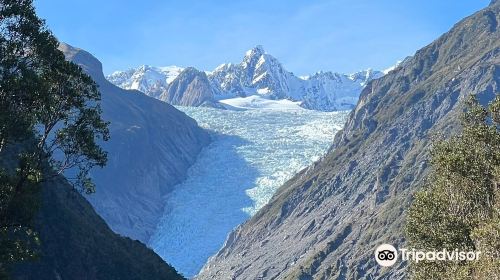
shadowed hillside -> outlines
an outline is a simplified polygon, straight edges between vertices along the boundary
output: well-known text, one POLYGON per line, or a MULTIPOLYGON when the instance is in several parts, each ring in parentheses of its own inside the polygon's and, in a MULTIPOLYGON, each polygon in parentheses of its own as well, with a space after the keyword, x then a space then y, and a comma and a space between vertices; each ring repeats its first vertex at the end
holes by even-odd
POLYGON ((113 233, 103 220, 96 214, 91 205, 62 178, 58 177, 42 185, 41 208, 35 220, 35 228, 40 236, 41 246, 38 255, 38 260, 17 265, 13 273, 14 279, 38 280, 67 279, 81 280, 92 279, 101 279, 105 280, 114 279, 163 279, 168 280, 183 279, 176 271, 151 250, 141 243, 113 233))
POLYGON ((102 64, 88 52, 62 43, 59 48, 65 53, 67 59, 81 66, 98 84, 102 97, 103 119, 110 122, 110 140, 102 145, 108 153, 108 165, 103 169, 94 170, 92 174, 97 187, 95 194, 87 197, 97 211, 115 232, 147 243, 151 234, 163 213, 164 201, 162 197, 172 190, 173 186, 184 180, 188 169, 195 161, 198 154, 209 141, 209 134, 199 127, 195 121, 169 104, 147 96, 137 91, 124 90, 115 86, 106 80, 102 72, 102 64))

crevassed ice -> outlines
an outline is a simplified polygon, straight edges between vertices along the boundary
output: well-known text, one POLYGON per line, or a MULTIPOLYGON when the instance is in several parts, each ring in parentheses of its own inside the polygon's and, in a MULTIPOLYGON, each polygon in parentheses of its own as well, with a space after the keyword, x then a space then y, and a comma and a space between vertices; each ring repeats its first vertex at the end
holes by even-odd
POLYGON ((164 215, 148 245, 165 260, 187 277, 192 277, 198 273, 208 258, 220 249, 230 231, 256 213, 272 196, 279 186, 299 171, 316 161, 325 154, 332 142, 334 135, 344 124, 348 112, 322 112, 306 110, 270 110, 260 109, 241 111, 222 110, 209 108, 177 107, 197 121, 199 125, 214 132, 214 140, 200 155, 196 163, 190 168, 187 179, 166 196, 164 215))

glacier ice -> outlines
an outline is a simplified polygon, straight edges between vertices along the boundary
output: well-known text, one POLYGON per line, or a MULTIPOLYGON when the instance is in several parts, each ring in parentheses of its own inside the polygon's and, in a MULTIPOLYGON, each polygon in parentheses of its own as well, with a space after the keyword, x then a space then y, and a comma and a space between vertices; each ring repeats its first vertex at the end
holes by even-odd
POLYGON ((311 164, 325 154, 332 142, 334 135, 344 124, 348 111, 324 112, 301 109, 256 109, 237 111, 198 107, 177 107, 195 120, 203 127, 213 132, 213 142, 203 150, 197 161, 188 172, 188 178, 165 197, 167 207, 159 224, 148 245, 152 248, 163 258, 187 277, 192 277, 197 274, 209 257, 220 249, 230 231, 256 213, 272 196, 278 187, 300 170, 311 164))

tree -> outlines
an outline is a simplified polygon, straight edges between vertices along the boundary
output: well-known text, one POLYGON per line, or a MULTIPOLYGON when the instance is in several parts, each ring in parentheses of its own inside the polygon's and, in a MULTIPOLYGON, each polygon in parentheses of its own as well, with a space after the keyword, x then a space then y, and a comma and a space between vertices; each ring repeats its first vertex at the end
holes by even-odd
POLYGON ((36 14, 31 0, 0 0, 0 246, 0 271, 5 269, 8 263, 24 259, 33 255, 32 247, 37 241, 36 235, 31 226, 31 221, 35 212, 40 183, 64 172, 77 190, 87 193, 94 192, 94 186, 88 175, 92 167, 106 165, 106 154, 97 143, 101 141, 107 141, 109 137, 108 124, 101 119, 100 96, 97 86, 78 66, 65 60, 63 53, 57 50, 59 43, 36 14))
POLYGON ((488 108, 481 107, 473 96, 467 105, 467 109, 462 118, 463 131, 447 140, 438 142, 433 149, 431 162, 433 167, 427 185, 423 191, 417 193, 408 214, 406 230, 409 247, 422 250, 446 250, 481 251, 480 261, 427 261, 410 264, 410 274, 415 279, 500 279, 500 191, 499 187, 500 177, 500 98, 498 95, 488 108))

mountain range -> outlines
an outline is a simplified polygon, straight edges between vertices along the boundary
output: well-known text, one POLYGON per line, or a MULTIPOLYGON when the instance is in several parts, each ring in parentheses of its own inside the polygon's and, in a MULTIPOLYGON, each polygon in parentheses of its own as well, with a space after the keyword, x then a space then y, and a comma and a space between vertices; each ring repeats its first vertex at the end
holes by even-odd
POLYGON ((302 107, 315 110, 328 111, 351 109, 355 106, 362 88, 371 80, 383 76, 384 72, 369 69, 348 75, 331 72, 319 72, 307 77, 298 77, 286 70, 276 58, 265 52, 262 46, 257 46, 247 52, 240 64, 225 63, 210 72, 200 71, 192 67, 184 68, 175 66, 159 67, 143 66, 125 71, 118 71, 106 77, 113 84, 125 89, 135 89, 174 105, 224 107, 219 100, 256 95, 266 99, 299 101, 302 107))

